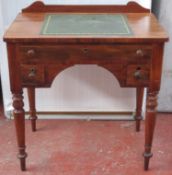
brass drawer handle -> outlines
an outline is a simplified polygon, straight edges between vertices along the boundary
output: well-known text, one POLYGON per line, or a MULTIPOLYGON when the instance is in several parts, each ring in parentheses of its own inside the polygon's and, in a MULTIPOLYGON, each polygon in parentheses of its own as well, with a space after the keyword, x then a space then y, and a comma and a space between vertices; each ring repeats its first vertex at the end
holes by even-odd
POLYGON ((138 49, 136 52, 136 55, 139 56, 144 56, 144 53, 142 49, 138 49))
POLYGON ((31 49, 27 51, 27 55, 28 57, 32 57, 35 56, 35 50, 33 49, 31 49))
POLYGON ((134 73, 134 76, 136 80, 140 80, 144 77, 143 76, 141 72, 141 68, 139 66, 134 73))
POLYGON ((31 78, 36 76, 36 69, 35 68, 31 68, 30 73, 29 71, 28 77, 30 77, 31 78))

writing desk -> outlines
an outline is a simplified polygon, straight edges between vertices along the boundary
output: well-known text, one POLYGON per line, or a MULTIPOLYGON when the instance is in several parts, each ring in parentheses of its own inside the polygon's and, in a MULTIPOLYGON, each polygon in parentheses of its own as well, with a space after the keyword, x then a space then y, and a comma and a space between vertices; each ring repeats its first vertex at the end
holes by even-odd
POLYGON ((25 149, 25 131, 23 93, 23 87, 28 88, 28 92, 30 105, 30 117, 32 125, 32 130, 36 131, 36 118, 37 120, 35 105, 35 88, 50 87, 56 75, 66 68, 78 64, 95 64, 109 70, 118 80, 121 87, 132 87, 137 89, 137 103, 135 119, 136 119, 136 130, 139 132, 141 116, 141 110, 143 94, 143 88, 147 88, 146 116, 145 127, 145 136, 144 169, 148 170, 149 160, 152 156, 151 149, 155 124, 157 101, 157 97, 160 87, 164 44, 168 37, 153 15, 149 10, 144 8, 133 2, 128 3, 127 5, 115 6, 98 6, 94 5, 78 6, 74 5, 66 6, 46 5, 38 1, 22 11, 17 17, 5 34, 4 39, 7 43, 8 56, 10 76, 10 85, 13 96, 14 117, 16 129, 19 152, 18 157, 20 160, 21 170, 26 170, 25 160, 27 156, 25 149), (48 29, 49 24, 45 24, 49 14, 54 15, 69 15, 67 19, 74 14, 82 16, 82 20, 77 19, 76 21, 70 22, 69 28, 72 27, 71 32, 67 27, 62 29, 60 34, 60 28, 65 16, 61 22, 57 20, 55 23, 60 23, 58 27, 56 26, 48 29), (110 15, 114 21, 113 15, 122 16, 126 26, 121 26, 122 28, 118 29, 121 20, 115 24, 114 22, 108 23, 110 15), (104 18, 108 17, 103 24, 98 20, 102 14, 104 18), (91 21, 92 22, 87 31, 83 26, 91 21), (86 19, 89 15, 92 15, 91 19, 87 20, 86 19), (73 22, 78 26, 80 25, 81 29, 76 27, 73 22), (104 31, 103 27, 107 28, 108 32, 104 31), (111 26, 116 25, 113 31, 111 26), (96 23, 100 26, 96 28, 96 23))

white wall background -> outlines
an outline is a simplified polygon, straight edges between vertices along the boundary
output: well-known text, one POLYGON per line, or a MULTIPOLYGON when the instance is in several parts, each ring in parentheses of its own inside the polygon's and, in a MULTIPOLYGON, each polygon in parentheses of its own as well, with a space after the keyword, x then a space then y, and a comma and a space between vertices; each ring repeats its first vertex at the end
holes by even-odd
POLYGON ((161 111, 172 112, 172 71, 172 39, 171 41, 172 35, 172 14, 171 9, 172 5, 172 1, 164 0, 160 0, 158 1, 154 0, 153 3, 153 10, 158 18, 160 22, 167 31, 169 35, 170 40, 169 41, 165 46, 164 63, 163 67, 163 71, 162 84, 160 93, 159 97, 159 110, 161 111))
MULTIPOLYGON (((78 65, 67 69, 58 76, 54 81, 51 89, 38 89, 36 96, 37 101, 36 102, 37 110, 40 111, 135 111, 135 89, 130 89, 120 88, 118 83, 115 77, 110 73, 106 70, 95 65, 83 65, 79 66, 78 65)), ((5 27, 6 29, 14 19, 18 12, 23 8, 30 4, 34 0, 1 0, 0 3, 0 37, 1 37, 0 41, 1 47, 0 46, 1 60, 1 73, 3 90, 5 111, 7 112, 11 103, 11 96, 9 88, 8 68, 7 63, 7 59, 5 45, 2 41, 2 34, 5 27)), ((46 0, 45 3, 62 4, 124 4, 128 2, 128 0, 81 0, 83 1, 75 0, 46 0)), ((145 7, 150 8, 151 4, 151 0, 134 0, 140 3, 145 7)), ((25 93, 25 109, 28 110, 27 96, 25 93)))

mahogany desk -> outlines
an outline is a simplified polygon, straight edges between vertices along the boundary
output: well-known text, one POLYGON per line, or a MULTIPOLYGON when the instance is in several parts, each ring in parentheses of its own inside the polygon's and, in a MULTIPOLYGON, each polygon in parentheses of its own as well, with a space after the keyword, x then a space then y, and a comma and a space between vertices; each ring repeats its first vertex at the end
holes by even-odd
POLYGON ((26 169, 25 160, 27 156, 25 149, 25 121, 24 117, 25 113, 23 107, 23 88, 27 86, 30 105, 30 117, 32 125, 32 130, 36 131, 36 118, 37 120, 35 105, 35 88, 50 87, 56 75, 66 68, 78 64, 96 64, 110 71, 118 80, 121 87, 132 87, 137 89, 137 103, 135 119, 136 119, 136 130, 139 132, 141 116, 141 110, 143 94, 143 89, 147 87, 147 96, 145 130, 145 136, 144 169, 148 170, 149 160, 152 155, 151 150, 154 130, 156 117, 157 97, 160 87, 164 44, 168 39, 167 35, 159 24, 154 16, 149 10, 144 8, 133 2, 128 3, 127 5, 115 6, 98 6, 94 5, 78 6, 65 6, 45 5, 41 2, 36 2, 27 8, 22 10, 5 34, 4 39, 7 43, 8 56, 10 76, 10 84, 13 97, 14 116, 16 129, 19 152, 18 157, 20 159, 21 171, 26 169), (133 34, 128 36, 110 35, 59 35, 41 35, 40 33, 46 13, 66 13, 70 14, 74 13, 95 14, 125 14, 133 34))

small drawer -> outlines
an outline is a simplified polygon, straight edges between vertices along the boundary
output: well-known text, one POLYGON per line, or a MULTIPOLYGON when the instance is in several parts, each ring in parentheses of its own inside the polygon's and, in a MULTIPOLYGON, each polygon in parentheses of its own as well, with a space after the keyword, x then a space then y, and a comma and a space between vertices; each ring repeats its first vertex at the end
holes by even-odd
POLYGON ((148 45, 149 46, 139 45, 141 46, 129 47, 126 49, 126 53, 125 53, 127 57, 127 64, 135 65, 140 64, 140 65, 144 64, 142 65, 150 64, 152 55, 152 47, 148 45))
POLYGON ((44 66, 42 65, 21 65, 21 69, 22 83, 25 85, 40 85, 44 84, 45 78, 44 66))
POLYGON ((126 82, 128 86, 147 86, 149 84, 150 76, 150 66, 148 65, 128 65, 127 70, 127 82, 126 82))
POLYGON ((140 47, 136 46, 138 47, 132 49, 129 51, 129 55, 135 58, 149 58, 151 55, 152 51, 151 47, 147 46, 148 47, 144 46, 145 47, 141 46, 140 47))

